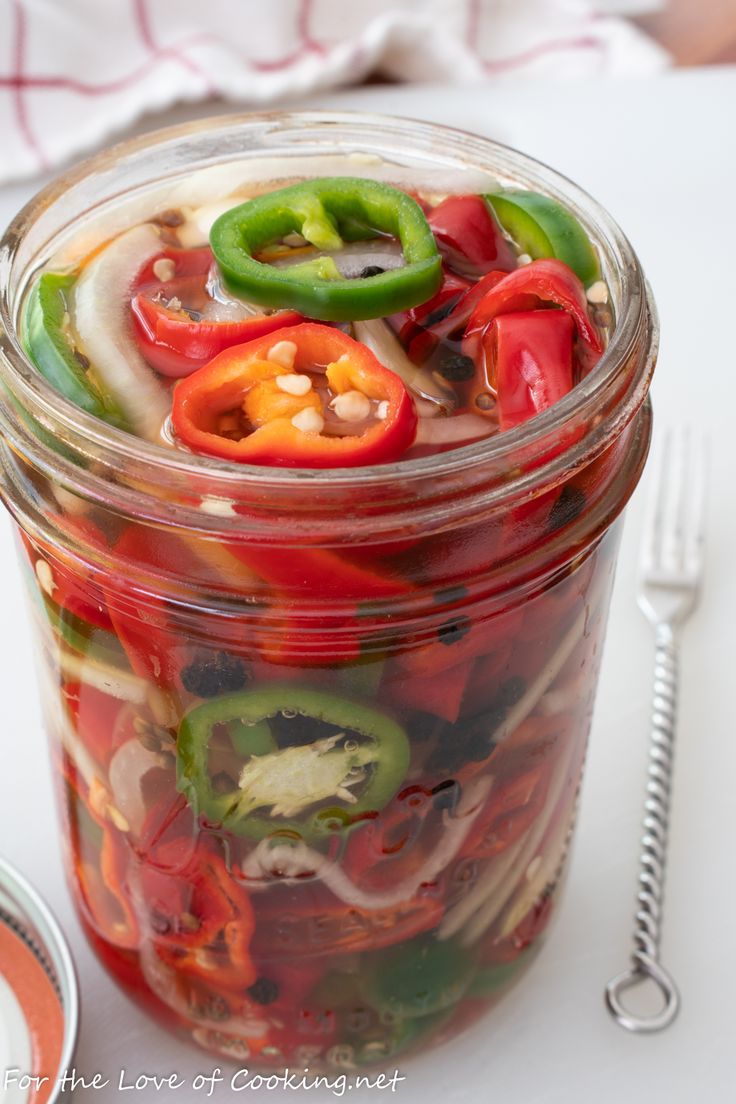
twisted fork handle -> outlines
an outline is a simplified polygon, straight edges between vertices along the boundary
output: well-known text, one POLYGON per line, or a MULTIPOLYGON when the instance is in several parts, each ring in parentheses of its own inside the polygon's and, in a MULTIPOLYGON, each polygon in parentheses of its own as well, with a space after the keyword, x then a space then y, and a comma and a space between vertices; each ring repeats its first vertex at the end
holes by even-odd
POLYGON ((606 988, 606 1003, 620 1025, 634 1032, 650 1032, 663 1029, 671 1023, 679 1011, 680 997, 674 981, 659 962, 662 908, 664 891, 676 726, 678 677, 678 649, 673 627, 662 621, 655 628, 655 661, 650 743, 643 825, 632 966, 609 982, 606 988), (622 1000, 624 993, 649 979, 659 987, 664 1003, 660 1012, 650 1016, 639 1016, 629 1011, 622 1000))

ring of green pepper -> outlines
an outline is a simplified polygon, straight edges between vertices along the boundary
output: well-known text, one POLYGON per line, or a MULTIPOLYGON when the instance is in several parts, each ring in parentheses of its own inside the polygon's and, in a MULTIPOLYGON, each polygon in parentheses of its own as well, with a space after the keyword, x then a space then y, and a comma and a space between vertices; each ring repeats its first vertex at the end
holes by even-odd
POLYGON ((381 317, 419 305, 436 293, 442 280, 441 259, 433 233, 419 204, 408 194, 375 180, 345 177, 315 179, 259 196, 222 214, 215 222, 209 235, 212 249, 229 290, 247 300, 271 308, 292 308, 305 315, 325 321, 346 321, 381 317), (377 230, 400 240, 406 264, 400 268, 361 278, 343 279, 329 251, 338 251, 346 240, 372 237, 377 230), (253 254, 294 232, 327 254, 301 264, 280 268, 257 261, 253 254))
POLYGON ((67 331, 70 312, 69 299, 76 280, 76 274, 46 272, 35 282, 24 315, 22 336, 24 349, 42 375, 64 396, 83 410, 119 428, 128 428, 122 412, 112 397, 106 394, 94 375, 80 358, 67 331))
MULTIPOLYGON (((277 832, 294 834, 306 839, 316 839, 348 826, 364 813, 381 810, 396 793, 406 775, 410 759, 409 741, 403 728, 390 716, 357 702, 298 687, 279 686, 270 690, 242 691, 200 704, 187 713, 180 724, 177 745, 177 784, 197 815, 240 836, 258 840, 277 832), (355 749, 340 748, 347 774, 368 762, 370 771, 354 801, 341 805, 327 804, 323 794, 309 803, 308 792, 303 795, 304 817, 263 815, 247 808, 240 788, 221 794, 214 789, 208 763, 210 743, 216 727, 226 725, 234 748, 244 759, 244 769, 258 757, 270 758, 271 778, 278 778, 277 756, 298 750, 303 760, 311 753, 319 758, 318 741, 305 747, 279 749, 267 723, 276 714, 301 714, 365 738, 369 743, 355 743, 355 749)), ((258 807, 276 806, 270 799, 260 799, 258 807)))

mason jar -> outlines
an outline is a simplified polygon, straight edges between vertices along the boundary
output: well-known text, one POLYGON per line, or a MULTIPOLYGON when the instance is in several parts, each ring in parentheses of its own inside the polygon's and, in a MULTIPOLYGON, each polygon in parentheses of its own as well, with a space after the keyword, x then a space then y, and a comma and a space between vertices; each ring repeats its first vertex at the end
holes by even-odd
POLYGON ((87 939, 110 974, 150 1016, 211 1051, 263 1068, 363 1068, 439 1044, 484 1015, 532 963, 556 910, 571 841, 624 507, 640 476, 650 440, 649 386, 658 341, 655 313, 638 260, 613 219, 575 185, 520 153, 460 131, 392 117, 311 113, 230 116, 200 121, 126 142, 66 173, 33 199, 8 228, 1 249, 2 493, 14 523, 33 624, 68 880, 87 939), (361 469, 290 470, 238 465, 143 441, 92 418, 53 390, 27 360, 19 340, 19 315, 30 279, 52 257, 72 264, 96 244, 164 207, 212 201, 244 181, 255 189, 318 175, 356 175, 441 194, 487 191, 489 180, 545 193, 567 205, 592 238, 610 294, 607 351, 589 375, 552 408, 511 431, 437 455, 361 469))

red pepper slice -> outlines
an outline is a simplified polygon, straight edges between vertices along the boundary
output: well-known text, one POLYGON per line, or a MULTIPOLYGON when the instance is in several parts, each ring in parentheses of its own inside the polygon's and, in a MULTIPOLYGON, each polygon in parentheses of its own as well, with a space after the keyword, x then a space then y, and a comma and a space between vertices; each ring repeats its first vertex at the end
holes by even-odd
POLYGON ((280 311, 269 315, 258 314, 236 321, 196 320, 188 311, 202 311, 210 300, 206 291, 206 276, 195 275, 177 278, 145 289, 133 297, 131 307, 136 339, 141 353, 148 363, 161 374, 176 378, 188 376, 227 348, 264 336, 284 327, 299 324, 302 316, 294 311, 280 311), (169 304, 174 300, 184 305, 175 310, 169 304))
POLYGON ((154 267, 162 260, 173 262, 174 272, 172 278, 177 278, 193 276, 204 276, 209 272, 214 260, 212 252, 209 246, 187 249, 174 246, 162 249, 160 253, 153 257, 149 261, 139 272, 135 282, 135 288, 137 292, 149 284, 160 285, 161 281, 154 271, 154 267))
POLYGON ((194 451, 238 462, 293 467, 345 467, 385 463, 398 459, 414 440, 418 420, 410 397, 401 379, 380 364, 371 351, 336 328, 306 322, 261 339, 228 349, 177 387, 173 397, 172 420, 176 434, 194 451), (319 388, 301 396, 282 391, 276 378, 309 372, 323 373, 332 392, 338 395, 355 390, 377 403, 387 403, 383 420, 379 420, 376 406, 372 424, 353 434, 335 437, 311 428, 305 430, 294 425, 291 418, 310 409, 320 415, 325 412, 319 388), (277 342, 291 342, 297 347, 293 368, 287 368, 267 357, 277 342), (243 418, 243 403, 248 406, 248 422, 243 418))
POLYGON ((462 849, 462 855, 478 858, 487 858, 497 855, 518 839, 532 824, 543 808, 548 782, 548 770, 542 766, 534 766, 522 773, 507 779, 493 791, 486 807, 477 819, 462 849))
POLYGON ((386 692, 397 708, 409 707, 430 712, 454 724, 458 719, 463 699, 471 673, 472 662, 464 662, 443 671, 440 678, 435 672, 424 674, 402 673, 400 678, 392 680, 386 688, 386 692))
POLYGON ((474 285, 469 281, 446 268, 443 268, 443 281, 437 293, 424 303, 401 314, 393 316, 394 324, 400 326, 399 337, 404 342, 409 332, 408 323, 430 329, 446 317, 465 293, 474 285))
POLYGON ((45 559, 51 571, 51 598, 56 605, 93 626, 108 631, 112 630, 112 623, 105 605, 103 592, 91 570, 75 557, 74 552, 79 547, 83 555, 87 545, 105 553, 109 548, 109 543, 100 528, 90 518, 48 513, 47 518, 65 535, 67 545, 72 548, 72 553, 61 547, 34 541, 21 533, 21 538, 28 554, 32 569, 37 571, 39 558, 45 559))
POLYGON ((272 586, 272 612, 278 621, 270 637, 262 626, 255 639, 259 653, 271 663, 288 666, 327 665, 354 660, 361 654, 362 640, 376 632, 376 620, 383 616, 378 612, 358 617, 358 603, 386 600, 411 593, 412 585, 396 574, 381 573, 366 565, 357 564, 330 549, 304 548, 298 551, 247 544, 238 545, 228 544, 227 550, 272 586), (321 602, 320 616, 304 609, 304 596, 312 607, 321 602))
POLYGON ((503 234, 487 202, 479 195, 448 196, 429 212, 428 221, 438 241, 450 254, 448 259, 452 264, 453 254, 465 259, 482 275, 492 269, 512 272, 517 267, 517 259, 512 247, 503 234))
POLYGON ((63 815, 69 832, 77 894, 77 904, 82 917, 95 933, 117 948, 131 948, 137 946, 139 937, 138 922, 127 895, 125 885, 129 851, 124 837, 97 811, 90 790, 66 757, 64 763, 63 815))
MULTIPOLYGON (((114 630, 134 672, 166 690, 181 694, 180 670, 187 660, 188 648, 167 604, 156 592, 160 579, 188 577, 200 580, 202 585, 222 583, 222 579, 196 556, 192 545, 176 536, 141 525, 128 525, 114 546, 117 570, 109 575, 105 591, 105 600, 114 630)), ((243 628, 241 623, 235 633, 242 644, 243 628)))
POLYGON ((442 340, 454 336, 458 338, 462 337, 468 322, 474 310, 487 294, 508 275, 505 271, 492 270, 475 283, 470 285, 447 316, 433 324, 432 331, 437 339, 442 340))
POLYGON ((603 350, 601 339, 589 316, 585 290, 580 280, 568 266, 556 259, 539 259, 515 271, 496 282, 483 296, 471 315, 465 335, 470 356, 476 354, 479 337, 497 316, 517 311, 532 311, 545 304, 554 304, 569 313, 575 321, 579 337, 592 353, 599 357, 603 350))
POLYGON ((142 894, 148 911, 148 926, 158 955, 179 973, 208 982, 212 987, 238 991, 246 989, 257 977, 250 953, 250 944, 255 928, 254 914, 248 893, 232 876, 221 858, 203 847, 179 875, 167 874, 148 866, 142 867, 140 877, 142 894))
POLYGON ((119 745, 126 740, 126 735, 122 730, 127 708, 125 703, 91 686, 85 684, 66 682, 63 691, 78 737, 97 762, 106 769, 119 745))
POLYGON ((454 310, 473 284, 444 267, 443 272, 443 282, 439 290, 430 300, 402 314, 393 316, 393 323, 399 327, 399 339, 413 362, 419 364, 427 360, 440 339, 436 331, 454 310))
POLYGON ((489 386, 496 392, 500 429, 505 430, 518 425, 551 406, 573 388, 573 353, 574 323, 570 313, 552 310, 539 310, 503 315, 495 319, 484 338, 483 345, 486 352, 486 370, 490 370, 489 386))

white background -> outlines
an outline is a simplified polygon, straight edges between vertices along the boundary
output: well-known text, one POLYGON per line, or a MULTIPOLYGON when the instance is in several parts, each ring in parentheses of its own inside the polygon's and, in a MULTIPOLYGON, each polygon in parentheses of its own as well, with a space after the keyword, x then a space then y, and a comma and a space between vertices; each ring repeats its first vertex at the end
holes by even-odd
MULTIPOLYGON (((708 570, 702 604, 684 633, 682 702, 663 954, 683 993, 680 1019, 661 1036, 633 1037, 612 1023, 603 1007, 603 983, 627 964, 637 865, 640 813, 646 756, 652 651, 650 633, 634 602, 636 552, 641 529, 642 494, 631 503, 621 556, 571 877, 552 939, 536 966, 491 1018, 458 1043, 406 1067, 395 1095, 405 1104, 423 1101, 571 1104, 724 1101, 733 1099, 736 871, 733 822, 736 755, 731 692, 736 604, 733 411, 736 399, 733 315, 736 311, 736 163, 732 111, 736 96, 736 70, 669 74, 625 83, 490 85, 481 89, 373 88, 311 100, 310 104, 383 110, 452 124, 514 144, 573 177, 608 207, 633 241, 655 290, 663 327, 662 351, 654 391, 657 428, 686 420, 709 433, 711 448, 708 570)), ((0 738, 0 851, 43 890, 69 935, 82 982, 83 1021, 76 1066, 88 1076, 100 1070, 112 1083, 107 1089, 77 1093, 82 1102, 194 1100, 191 1089, 118 1093, 118 1072, 177 1073, 188 1080, 218 1063, 160 1032, 118 993, 86 948, 65 891, 24 606, 6 517, 0 520, 1 593, 0 674, 3 732, 0 738)), ((0 189, 0 224, 9 218, 38 184, 0 189)), ((333 1096, 325 1090, 304 1093, 262 1092, 264 1099, 301 1098, 323 1104, 333 1096)), ((358 1104, 392 1096, 360 1090, 345 1095, 358 1104)), ((161 125, 182 112, 144 124, 161 125)))

